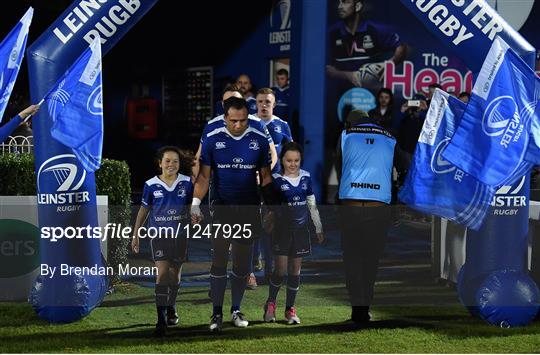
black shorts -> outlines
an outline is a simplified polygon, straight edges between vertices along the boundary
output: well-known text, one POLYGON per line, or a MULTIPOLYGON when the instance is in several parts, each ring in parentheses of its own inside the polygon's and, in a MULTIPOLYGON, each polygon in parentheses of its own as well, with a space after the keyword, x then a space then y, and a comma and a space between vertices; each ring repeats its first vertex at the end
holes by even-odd
POLYGON ((152 256, 154 262, 159 261, 167 261, 173 265, 178 266, 185 262, 187 253, 187 238, 184 236, 180 236, 177 238, 152 238, 150 241, 152 256))
POLYGON ((311 255, 311 233, 308 227, 297 229, 281 229, 277 227, 272 236, 272 248, 274 255, 283 256, 287 256, 295 258, 299 257, 303 257, 311 255))
MULTIPOLYGON (((213 213, 212 224, 228 225, 232 227, 234 237, 229 237, 232 242, 247 245, 253 244, 255 240, 260 238, 262 229, 261 224, 260 206, 253 205, 245 206, 233 206, 215 205, 213 213)), ((213 237, 221 238, 224 235, 218 235, 213 237)))

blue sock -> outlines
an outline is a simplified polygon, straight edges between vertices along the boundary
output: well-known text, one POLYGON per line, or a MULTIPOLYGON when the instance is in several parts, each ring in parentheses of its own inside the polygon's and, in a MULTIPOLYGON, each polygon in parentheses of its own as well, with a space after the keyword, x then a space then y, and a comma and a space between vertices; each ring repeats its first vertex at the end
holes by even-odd
POLYGON ((271 302, 276 303, 277 296, 283 281, 283 276, 280 276, 276 274, 273 274, 270 280, 269 285, 269 293, 268 297, 267 302, 271 302))
POLYGON ((297 293, 298 293, 300 280, 300 275, 288 275, 287 283, 286 304, 287 309, 289 309, 294 306, 297 293))
POLYGON ((160 284, 155 284, 155 296, 156 308, 157 312, 158 324, 166 324, 167 301, 168 299, 168 285, 160 284))
POLYGON ((240 310, 241 304, 244 294, 246 288, 247 282, 248 273, 245 271, 241 271, 237 270, 233 267, 231 274, 231 289, 232 303, 231 312, 238 311, 240 310))
POLYGON ((222 310, 224 295, 226 288, 227 284, 227 280, 226 267, 220 267, 212 266, 210 272, 210 277, 211 293, 212 301, 214 308, 214 314, 222 314, 222 310))

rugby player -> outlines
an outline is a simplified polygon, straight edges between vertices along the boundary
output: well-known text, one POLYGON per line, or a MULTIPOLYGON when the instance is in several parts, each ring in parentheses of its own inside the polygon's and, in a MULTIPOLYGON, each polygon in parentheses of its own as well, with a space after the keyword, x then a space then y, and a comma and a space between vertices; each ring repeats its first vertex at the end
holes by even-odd
POLYGON ((275 114, 289 123, 289 100, 290 95, 289 80, 289 74, 287 70, 282 68, 276 72, 276 80, 277 86, 273 87, 273 89, 276 100, 275 114))
POLYGON ((232 96, 224 101, 224 113, 225 126, 221 126, 207 133, 202 140, 200 171, 195 184, 191 213, 192 222, 198 225, 202 220, 202 214, 199 205, 208 191, 211 176, 213 172, 214 200, 215 207, 212 224, 220 226, 211 237, 213 251, 210 278, 213 311, 210 323, 210 331, 221 331, 223 320, 223 300, 227 282, 227 268, 230 245, 232 258, 231 287, 232 300, 231 313, 231 320, 234 326, 244 328, 249 324, 241 312, 241 305, 250 268, 252 243, 260 232, 259 199, 256 175, 259 171, 262 186, 261 191, 266 204, 275 205, 277 200, 272 187, 271 164, 267 134, 256 127, 253 120, 249 120, 247 103, 244 99, 232 96), (226 231, 237 230, 239 225, 240 231, 233 236, 226 231))
POLYGON ((400 42, 399 35, 393 31, 388 26, 363 18, 365 0, 337 0, 338 17, 342 20, 329 27, 330 60, 327 69, 327 74, 332 77, 350 82, 355 86, 365 86, 355 74, 364 64, 369 73, 380 80, 384 72, 384 61, 388 59, 392 61, 397 65, 401 64, 407 55, 407 46, 400 42))

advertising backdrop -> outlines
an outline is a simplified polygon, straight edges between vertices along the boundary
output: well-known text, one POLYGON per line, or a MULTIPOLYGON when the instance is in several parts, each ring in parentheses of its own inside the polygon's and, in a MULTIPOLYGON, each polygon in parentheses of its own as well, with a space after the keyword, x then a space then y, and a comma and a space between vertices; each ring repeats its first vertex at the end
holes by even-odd
MULTIPOLYGON (((377 91, 381 88, 390 88, 394 94, 393 129, 399 129, 400 107, 404 100, 419 98, 418 94, 426 95, 430 84, 439 83, 446 92, 457 95, 463 91, 471 92, 473 83, 473 74, 462 60, 455 55, 439 38, 427 31, 424 25, 401 2, 390 0, 365 0, 356 2, 352 0, 328 0, 326 90, 326 147, 327 153, 326 182, 331 184, 332 154, 347 113, 352 109, 361 109, 367 111, 375 107, 377 91), (360 20, 353 21, 356 13, 360 13, 360 20), (356 28, 356 33, 352 34, 347 25, 351 28, 356 28)), ((540 44, 540 35, 537 30, 540 11, 540 3, 528 0, 518 2, 510 0, 486 1, 515 29, 530 43, 537 49, 540 44)), ((440 23, 441 32, 450 16, 441 11, 432 19, 440 23)), ((467 36, 467 29, 459 28, 453 37, 448 37, 448 41, 457 40, 458 35, 467 36)), ((489 18, 476 20, 485 25, 489 24, 489 18)), ((536 71, 540 69, 538 60, 536 71)))

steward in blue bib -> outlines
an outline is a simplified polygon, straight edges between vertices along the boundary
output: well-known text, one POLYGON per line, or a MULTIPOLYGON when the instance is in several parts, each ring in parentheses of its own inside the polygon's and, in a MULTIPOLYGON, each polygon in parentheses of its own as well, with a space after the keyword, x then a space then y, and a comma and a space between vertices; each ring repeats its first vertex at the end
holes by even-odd
POLYGON ((379 259, 383 252, 387 231, 391 223, 391 211, 389 205, 392 199, 392 174, 394 165, 399 168, 401 164, 397 164, 398 148, 395 138, 385 129, 375 124, 364 111, 352 110, 347 118, 347 128, 342 132, 337 149, 337 171, 340 182, 339 195, 340 205, 338 213, 340 224, 346 283, 352 308, 351 320, 362 325, 370 320, 369 307, 373 298, 373 289, 378 267, 379 259))

